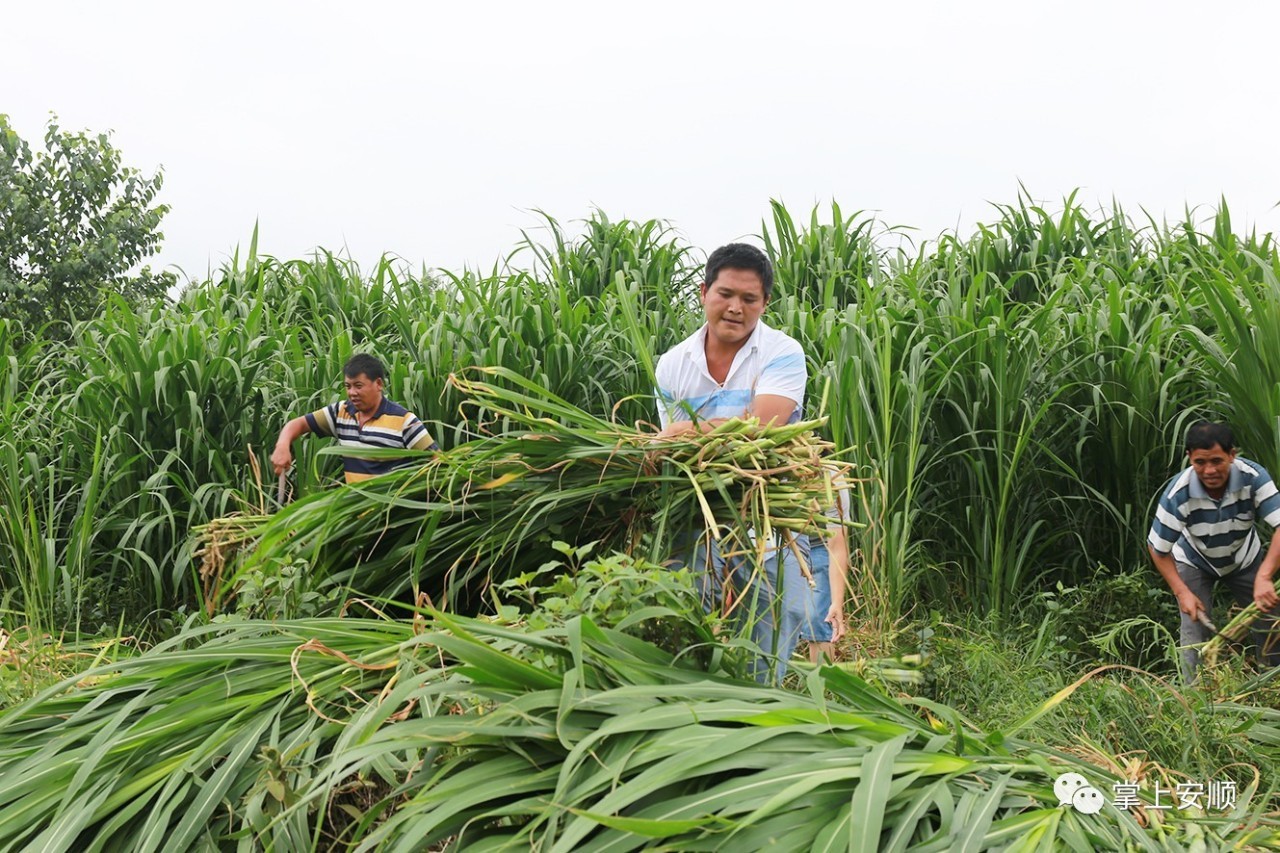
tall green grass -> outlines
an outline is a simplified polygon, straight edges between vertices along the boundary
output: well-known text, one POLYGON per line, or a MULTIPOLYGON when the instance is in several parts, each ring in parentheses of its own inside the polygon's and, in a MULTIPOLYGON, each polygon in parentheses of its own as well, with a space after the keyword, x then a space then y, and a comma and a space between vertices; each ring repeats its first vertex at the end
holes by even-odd
MULTIPOLYGON (((833 208, 798 218, 778 203, 760 235, 777 269, 777 291, 766 320, 800 339, 810 357, 812 409, 825 403, 831 439, 862 475, 855 549, 880 620, 891 621, 918 606, 960 606, 1009 615, 1043 584, 1084 579, 1099 563, 1118 568, 1143 564, 1142 539, 1155 489, 1179 466, 1179 438, 1190 420, 1203 415, 1228 417, 1238 426, 1245 454, 1280 466, 1280 319, 1276 315, 1278 255, 1271 236, 1236 235, 1225 207, 1205 222, 1135 223, 1119 208, 1090 212, 1072 196, 1051 207, 1022 195, 968 235, 948 234, 915 245, 867 215, 833 208)), ((190 531, 208 520, 262 500, 257 475, 284 419, 327 403, 339 393, 340 365, 354 351, 375 351, 389 363, 388 395, 419 413, 446 448, 472 438, 457 412, 462 399, 446 377, 472 365, 503 367, 584 410, 633 426, 654 420, 650 377, 636 348, 660 353, 697 328, 700 256, 665 222, 614 221, 597 212, 573 233, 550 218, 489 271, 414 272, 387 258, 367 271, 330 252, 291 262, 262 256, 254 243, 207 282, 193 283, 173 302, 137 310, 116 302, 65 340, 22 345, 0 324, 0 448, 8 503, 26 508, 0 531, 0 583, 12 611, 92 595, 103 618, 136 622, 197 601, 190 531)), ((323 441, 299 442, 297 486, 304 495, 335 481, 336 462, 317 453, 323 441)))

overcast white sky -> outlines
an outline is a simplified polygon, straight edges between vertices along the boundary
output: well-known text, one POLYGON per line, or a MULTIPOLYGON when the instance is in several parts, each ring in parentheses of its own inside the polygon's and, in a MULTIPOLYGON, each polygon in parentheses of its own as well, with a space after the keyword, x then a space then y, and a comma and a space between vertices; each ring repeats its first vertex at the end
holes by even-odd
POLYGON ((298 257, 316 246, 343 248, 364 264, 386 251, 432 267, 489 266, 537 222, 533 207, 571 221, 599 206, 612 218, 665 218, 702 249, 758 232, 772 197, 799 214, 834 197, 847 210, 875 210, 886 223, 915 226, 925 236, 991 216, 989 202, 1014 202, 1019 181, 1053 205, 1076 186, 1090 206, 1117 198, 1127 209, 1179 216, 1185 204, 1213 205, 1225 194, 1237 225, 1280 232, 1280 122, 1276 41, 1280 4, 1179 2, 759 3, 738 2, 306 3, 71 3, 48 0, 0 10, 0 107, 29 141, 38 141, 50 110, 70 129, 112 130, 127 163, 149 171, 163 164, 168 215, 161 261, 200 277, 261 225, 261 250, 282 257, 298 257))

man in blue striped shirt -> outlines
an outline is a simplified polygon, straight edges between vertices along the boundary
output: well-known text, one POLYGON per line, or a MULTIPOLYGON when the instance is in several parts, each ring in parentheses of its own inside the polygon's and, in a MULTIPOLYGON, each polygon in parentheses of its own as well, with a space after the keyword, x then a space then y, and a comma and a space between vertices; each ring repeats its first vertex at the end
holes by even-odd
MULTIPOLYGON (((302 435, 310 433, 335 437, 340 445, 351 447, 437 449, 437 445, 422 422, 411 412, 383 396, 385 369, 380 360, 370 354, 355 354, 343 365, 347 399, 291 420, 283 428, 270 459, 277 475, 287 470, 293 461, 291 449, 292 442, 302 435)), ((344 456, 344 470, 346 483, 359 482, 389 471, 405 463, 401 459, 366 459, 344 456)))
MULTIPOLYGON (((807 378, 806 358, 798 342, 760 320, 772 293, 773 272, 767 256, 754 246, 731 242, 708 255, 701 297, 706 322, 698 331, 662 355, 656 367, 658 410, 661 428, 657 438, 674 438, 690 432, 704 432, 731 417, 757 417, 763 425, 799 421, 807 378)), ((758 681, 781 680, 797 644, 812 596, 799 567, 799 559, 808 560, 808 536, 770 543, 761 568, 744 556, 725 556, 709 532, 697 547, 690 564, 697 576, 704 607, 710 612, 722 606, 730 589, 744 604, 731 609, 736 624, 766 654, 776 656, 772 666, 764 657, 754 661, 753 672, 758 681)))
MULTIPOLYGON (((1157 568, 1177 598, 1180 610, 1184 676, 1193 681, 1199 660, 1198 646, 1212 636, 1204 621, 1211 621, 1213 587, 1226 584, 1238 605, 1245 606, 1252 601, 1265 611, 1275 606, 1279 599, 1272 579, 1280 560, 1280 493, 1268 472, 1259 464, 1237 456, 1232 430, 1227 425, 1199 422, 1189 429, 1185 443, 1189 467, 1176 475, 1163 487, 1148 539, 1149 552, 1157 568), (1264 550, 1255 525, 1259 519, 1274 530, 1268 547, 1264 550)), ((1280 666, 1280 643, 1267 635, 1277 620, 1266 613, 1255 624, 1254 638, 1263 666, 1280 666)))

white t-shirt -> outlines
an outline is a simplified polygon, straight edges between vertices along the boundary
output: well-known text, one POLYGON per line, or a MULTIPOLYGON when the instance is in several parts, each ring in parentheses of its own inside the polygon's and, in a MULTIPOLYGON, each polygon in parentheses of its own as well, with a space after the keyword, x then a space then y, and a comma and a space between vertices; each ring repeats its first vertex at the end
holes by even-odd
POLYGON ((673 421, 691 419, 691 413, 700 419, 729 418, 747 414, 756 395, 778 395, 796 402, 788 423, 798 422, 802 411, 807 374, 806 358, 800 344, 789 336, 759 321, 750 337, 736 355, 723 384, 711 377, 707 366, 705 348, 707 329, 706 325, 661 356, 656 369, 660 425, 664 428, 673 421))

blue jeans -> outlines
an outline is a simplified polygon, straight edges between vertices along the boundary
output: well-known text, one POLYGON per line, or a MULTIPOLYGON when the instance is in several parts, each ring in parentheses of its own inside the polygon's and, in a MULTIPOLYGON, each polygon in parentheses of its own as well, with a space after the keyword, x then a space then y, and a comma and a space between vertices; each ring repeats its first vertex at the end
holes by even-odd
POLYGON ((812 593, 801 572, 796 551, 808 560, 808 541, 806 536, 796 536, 793 546, 779 542, 765 552, 765 558, 757 573, 753 555, 737 554, 727 558, 722 554, 720 544, 702 537, 695 548, 690 567, 694 574, 704 609, 709 613, 724 609, 727 589, 731 589, 735 597, 730 614, 730 623, 739 634, 749 637, 761 651, 751 666, 751 675, 761 683, 769 682, 771 668, 775 683, 780 683, 786 672, 787 663, 796 648, 812 593), (778 563, 782 565, 781 585, 778 576, 778 563))
POLYGON ((833 625, 825 620, 832 605, 832 599, 830 583, 830 556, 825 542, 810 542, 810 568, 815 587, 807 591, 807 598, 800 635, 801 639, 807 642, 830 643, 834 634, 833 625))

